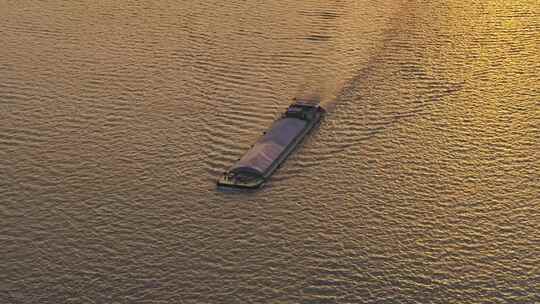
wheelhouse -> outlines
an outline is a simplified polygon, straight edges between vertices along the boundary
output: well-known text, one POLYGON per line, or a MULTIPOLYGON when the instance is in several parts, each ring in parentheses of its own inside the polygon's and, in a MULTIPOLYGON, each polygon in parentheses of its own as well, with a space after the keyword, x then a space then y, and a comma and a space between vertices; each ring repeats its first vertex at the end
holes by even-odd
POLYGON ((317 105, 314 105, 302 102, 296 102, 288 107, 287 111, 284 113, 284 117, 295 118, 308 121, 312 120, 316 117, 318 112, 320 112, 322 108, 317 105))

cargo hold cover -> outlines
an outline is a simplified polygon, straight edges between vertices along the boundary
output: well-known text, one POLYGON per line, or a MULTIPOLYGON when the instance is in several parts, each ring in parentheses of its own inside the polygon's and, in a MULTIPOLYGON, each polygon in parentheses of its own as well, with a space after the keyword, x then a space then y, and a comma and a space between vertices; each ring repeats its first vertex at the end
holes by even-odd
POLYGON ((283 118, 274 122, 271 127, 254 145, 231 169, 231 171, 244 171, 251 172, 255 171, 262 175, 267 171, 283 152, 303 130, 307 123, 306 121, 295 118, 283 118))

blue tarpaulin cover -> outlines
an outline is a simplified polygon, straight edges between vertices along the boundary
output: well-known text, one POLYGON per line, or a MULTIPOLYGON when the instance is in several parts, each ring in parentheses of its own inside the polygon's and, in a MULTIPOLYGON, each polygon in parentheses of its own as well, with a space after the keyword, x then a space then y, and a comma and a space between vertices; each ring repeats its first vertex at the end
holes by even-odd
POLYGON ((265 173, 284 150, 294 139, 294 138, 300 134, 307 123, 306 121, 296 118, 283 118, 274 122, 270 129, 253 146, 231 169, 231 171, 246 171, 251 172, 255 171, 260 174, 265 173))

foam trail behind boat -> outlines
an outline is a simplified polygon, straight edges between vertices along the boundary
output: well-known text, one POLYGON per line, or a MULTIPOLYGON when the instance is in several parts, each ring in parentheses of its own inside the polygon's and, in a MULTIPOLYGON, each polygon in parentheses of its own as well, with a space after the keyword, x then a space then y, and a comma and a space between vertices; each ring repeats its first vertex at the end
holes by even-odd
POLYGON ((332 81, 328 80, 321 80, 317 83, 312 85, 305 84, 299 88, 297 93, 295 95, 294 99, 300 100, 311 101, 318 104, 325 109, 327 113, 333 111, 337 104, 336 96, 339 89, 340 85, 334 81, 332 81))

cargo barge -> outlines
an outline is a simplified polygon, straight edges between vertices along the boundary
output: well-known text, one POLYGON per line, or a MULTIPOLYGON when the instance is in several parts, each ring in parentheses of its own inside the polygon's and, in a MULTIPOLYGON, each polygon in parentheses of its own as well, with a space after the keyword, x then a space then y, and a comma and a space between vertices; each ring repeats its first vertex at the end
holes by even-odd
POLYGON ((255 189, 261 187, 277 169, 313 129, 320 122, 325 110, 316 103, 309 101, 301 101, 299 100, 290 105, 286 111, 281 117, 274 122, 268 131, 264 133, 250 149, 216 182, 219 188, 255 189))

